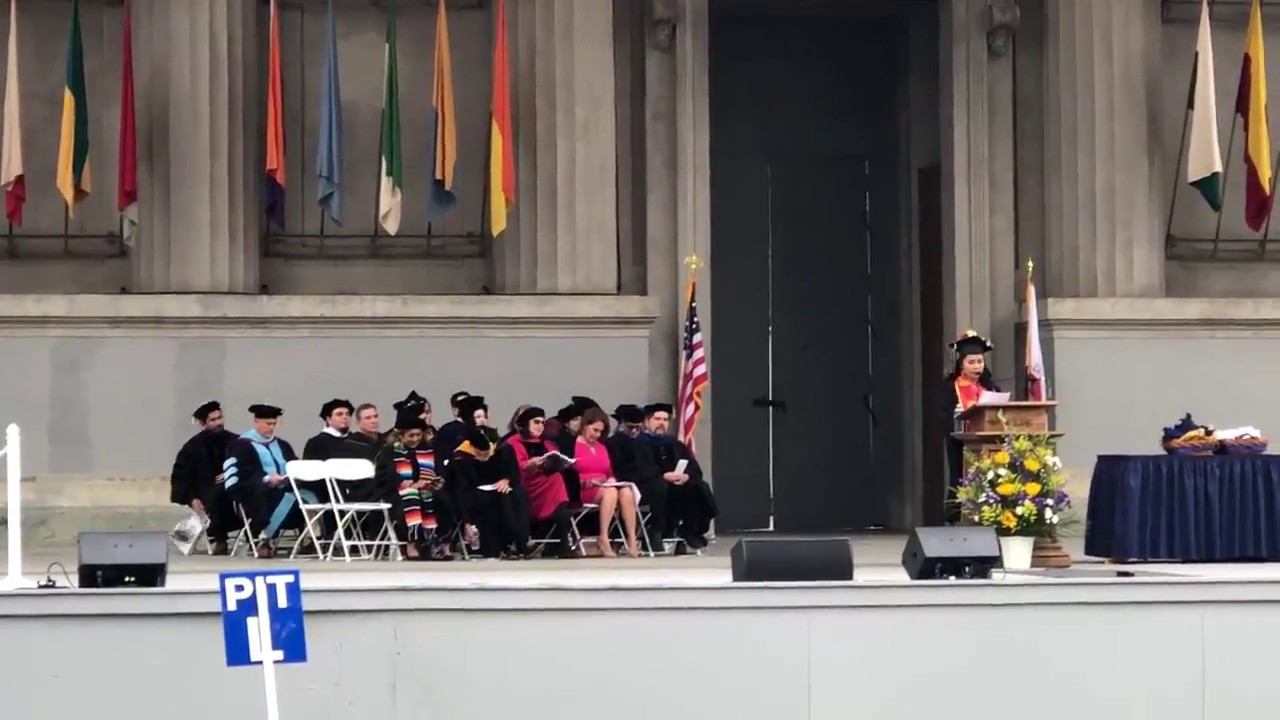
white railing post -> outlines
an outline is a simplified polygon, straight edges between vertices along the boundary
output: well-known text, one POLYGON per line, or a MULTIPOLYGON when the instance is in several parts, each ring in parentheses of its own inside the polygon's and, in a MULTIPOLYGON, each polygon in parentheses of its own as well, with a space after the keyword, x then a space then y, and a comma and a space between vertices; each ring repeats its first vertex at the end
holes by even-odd
POLYGON ((21 492, 21 445, 19 425, 12 423, 6 427, 4 452, 6 463, 7 533, 7 575, 0 583, 0 591, 9 590, 34 588, 36 584, 32 581, 25 579, 22 574, 23 551, 22 543, 21 492))

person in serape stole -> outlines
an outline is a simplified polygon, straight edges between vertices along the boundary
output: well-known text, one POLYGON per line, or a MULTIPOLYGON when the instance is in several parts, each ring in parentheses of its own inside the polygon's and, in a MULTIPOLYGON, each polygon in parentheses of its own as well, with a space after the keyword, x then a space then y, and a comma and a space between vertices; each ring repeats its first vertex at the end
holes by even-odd
POLYGON ((969 330, 948 346, 955 352, 954 366, 944 383, 941 401, 940 413, 946 445, 948 472, 948 498, 946 506, 947 522, 958 522, 960 509, 953 499, 955 489, 964 473, 964 444, 952 435, 956 428, 956 416, 976 405, 983 391, 1000 392, 985 361, 985 354, 993 350, 993 344, 973 330, 969 330))
POLYGON ((238 436, 224 428, 224 415, 219 401, 209 401, 198 407, 192 414, 193 419, 202 429, 187 440, 177 454, 173 465, 171 477, 171 502, 203 513, 209 520, 207 534, 213 545, 212 551, 216 555, 226 555, 228 550, 227 535, 235 527, 234 512, 223 482, 223 466, 230 444, 238 436))
POLYGON ((395 484, 397 490, 396 535, 404 547, 405 558, 411 560, 422 560, 431 558, 431 544, 438 526, 435 508, 435 485, 429 477, 424 476, 417 459, 417 448, 422 442, 427 425, 413 408, 400 410, 393 431, 388 435, 386 443, 378 454, 376 462, 376 476, 381 484, 395 484))
MULTIPOLYGON (((282 529, 301 529, 302 517, 286 476, 286 463, 298 458, 291 445, 276 435, 278 421, 284 412, 280 407, 264 404, 254 404, 247 409, 253 415, 253 428, 231 442, 227 459, 223 463, 224 485, 231 496, 245 511, 249 519, 252 542, 256 543, 255 555, 261 559, 274 556, 272 541, 282 529)), ((303 489, 304 499, 309 503, 317 501, 313 494, 303 489)))
POLYGON ((647 442, 667 484, 667 527, 663 529, 664 537, 679 537, 684 539, 685 546, 676 545, 676 553, 681 554, 687 550, 700 550, 707 546, 706 534, 718 513, 718 507, 710 487, 705 481, 700 465, 686 444, 669 434, 670 423, 674 408, 669 403, 652 403, 644 407, 646 430, 639 436, 647 442), (687 464, 682 472, 677 472, 677 465, 683 460, 687 464))
POLYGON ((520 471, 520 485, 527 492, 533 521, 553 525, 558 541, 558 555, 562 558, 575 558, 577 554, 571 540, 572 525, 569 509, 569 499, 562 473, 566 466, 565 461, 557 452, 557 447, 542 434, 546 423, 546 412, 537 406, 526 406, 513 420, 512 425, 514 434, 506 440, 507 446, 514 452, 516 464, 520 471))

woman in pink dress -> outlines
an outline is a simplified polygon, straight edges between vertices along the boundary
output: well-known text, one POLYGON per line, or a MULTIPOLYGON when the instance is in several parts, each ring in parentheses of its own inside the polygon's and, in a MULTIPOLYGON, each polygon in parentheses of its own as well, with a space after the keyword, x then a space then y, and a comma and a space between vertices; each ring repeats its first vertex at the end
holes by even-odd
POLYGON ((567 489, 561 472, 565 467, 565 461, 551 441, 544 438, 546 414, 542 408, 524 405, 522 410, 511 420, 512 434, 505 442, 513 450, 520 472, 520 484, 529 497, 532 518, 536 521, 549 521, 554 524, 559 546, 559 556, 566 559, 577 557, 571 538, 572 525, 568 508, 569 500, 567 489))
POLYGON ((598 505, 599 525, 598 546, 602 557, 617 557, 610 544, 609 531, 616 514, 620 515, 626 537, 627 553, 634 558, 640 556, 637 540, 637 497, 631 486, 617 486, 607 448, 601 439, 608 433, 608 416, 600 408, 591 408, 583 413, 578 437, 575 443, 575 465, 581 485, 581 502, 598 505))

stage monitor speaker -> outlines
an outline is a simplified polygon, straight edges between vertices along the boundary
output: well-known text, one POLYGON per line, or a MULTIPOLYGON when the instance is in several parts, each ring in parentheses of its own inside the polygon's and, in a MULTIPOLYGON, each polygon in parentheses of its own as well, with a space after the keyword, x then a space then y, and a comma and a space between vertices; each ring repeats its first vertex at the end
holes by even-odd
POLYGON ((854 568, 851 541, 844 538, 794 539, 758 537, 741 539, 731 550, 732 578, 734 582, 835 582, 852 580, 854 568))
POLYGON ((82 589, 93 589, 127 587, 147 587, 156 588, 165 587, 170 539, 168 532, 85 532, 78 535, 78 586, 82 589))
POLYGON ((1001 564, 1000 548, 995 529, 988 527, 918 527, 910 534, 903 552, 902 565, 911 580, 952 579, 984 579, 990 577, 990 571, 1001 564))

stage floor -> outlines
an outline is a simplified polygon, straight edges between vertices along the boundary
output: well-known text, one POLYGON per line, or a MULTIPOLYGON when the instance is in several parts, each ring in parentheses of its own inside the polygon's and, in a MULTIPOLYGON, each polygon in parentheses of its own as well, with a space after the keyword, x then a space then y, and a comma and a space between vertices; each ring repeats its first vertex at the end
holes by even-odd
MULTIPOLYGON (((438 562, 333 561, 233 558, 202 555, 183 556, 175 552, 171 555, 167 588, 187 590, 216 590, 218 572, 255 568, 296 567, 302 570, 304 585, 313 589, 419 587, 449 588, 610 587, 704 587, 731 583, 729 552, 737 537, 720 537, 702 556, 570 560, 537 559, 520 562, 485 560, 438 562)), ((1126 578, 1116 573, 1130 573, 1135 577, 1215 581, 1280 581, 1280 564, 1142 564, 1114 565, 1083 556, 1083 539, 1071 538, 1063 544, 1076 563, 1070 570, 1010 573, 1006 579, 1012 582, 1115 579, 1119 583, 1126 578)), ((876 534, 854 536, 855 580, 873 583, 900 583, 908 580, 899 562, 906 535, 876 534)), ((34 581, 50 576, 62 587, 75 580, 76 564, 75 549, 53 550, 37 548, 26 554, 24 575, 34 581), (67 578, 56 564, 65 567, 67 578)))

